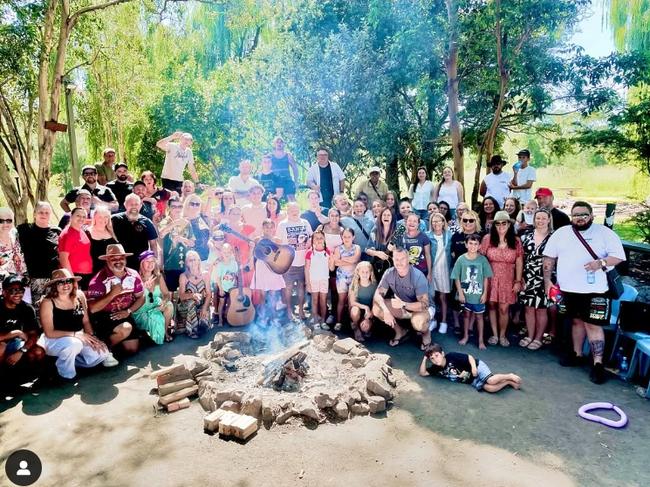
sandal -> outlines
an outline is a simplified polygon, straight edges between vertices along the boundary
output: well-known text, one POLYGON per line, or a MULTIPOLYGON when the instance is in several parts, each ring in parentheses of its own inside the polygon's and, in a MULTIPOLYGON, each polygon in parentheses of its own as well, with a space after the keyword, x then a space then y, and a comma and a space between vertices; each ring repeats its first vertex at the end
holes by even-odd
POLYGON ((550 345, 552 344, 554 340, 554 336, 549 334, 545 334, 543 337, 542 342, 544 345, 550 345))
POLYGON ((409 338, 410 333, 408 332, 407 332, 399 338, 394 338, 389 341, 389 346, 394 347, 401 345, 401 344, 409 338))
POLYGON ((499 344, 503 347, 509 347, 510 345, 510 344, 509 340, 505 337, 504 337, 499 340, 499 344))
POLYGON ((525 337, 521 339, 518 344, 521 347, 528 347, 528 345, 530 345, 533 340, 529 337, 525 337))
POLYGON ((168 343, 173 341, 174 339, 174 337, 170 334, 166 334, 165 337, 164 341, 168 343))
POLYGON ((339 321, 339 323, 336 323, 334 327, 334 331, 340 331, 342 329, 342 325, 339 321))
POLYGON ((499 338, 498 340, 497 336, 491 336, 487 341, 488 344, 491 345, 497 345, 499 342, 499 338))
POLYGON ((528 346, 527 348, 530 350, 537 350, 543 346, 542 342, 538 340, 533 340, 528 346))

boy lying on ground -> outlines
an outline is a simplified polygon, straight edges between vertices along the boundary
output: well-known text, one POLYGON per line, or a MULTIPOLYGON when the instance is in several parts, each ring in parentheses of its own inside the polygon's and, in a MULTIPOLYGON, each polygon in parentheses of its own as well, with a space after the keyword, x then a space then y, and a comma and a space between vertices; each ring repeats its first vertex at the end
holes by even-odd
POLYGON ((468 354, 451 352, 447 355, 439 344, 433 343, 426 348, 419 370, 420 376, 438 376, 449 379, 453 382, 470 383, 477 391, 497 392, 505 387, 510 386, 516 389, 520 389, 522 381, 520 377, 513 373, 505 374, 493 374, 485 362, 479 360, 468 354), (432 364, 427 368, 427 360, 432 364))

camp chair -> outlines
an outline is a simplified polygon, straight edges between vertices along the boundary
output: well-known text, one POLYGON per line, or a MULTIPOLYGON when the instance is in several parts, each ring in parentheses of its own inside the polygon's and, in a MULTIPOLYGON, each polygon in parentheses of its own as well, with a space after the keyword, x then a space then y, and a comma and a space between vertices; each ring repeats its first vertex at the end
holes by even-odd
MULTIPOLYGON (((650 334, 648 335, 649 338, 638 340, 636 343, 629 369, 626 377, 627 381, 633 379, 638 363, 642 377, 646 377, 650 371, 650 334)), ((650 399, 650 379, 645 394, 645 398, 650 399)))
POLYGON ((620 306, 619 322, 610 358, 611 361, 618 347, 619 343, 622 338, 630 339, 636 342, 650 338, 650 304, 641 302, 622 302, 620 306))

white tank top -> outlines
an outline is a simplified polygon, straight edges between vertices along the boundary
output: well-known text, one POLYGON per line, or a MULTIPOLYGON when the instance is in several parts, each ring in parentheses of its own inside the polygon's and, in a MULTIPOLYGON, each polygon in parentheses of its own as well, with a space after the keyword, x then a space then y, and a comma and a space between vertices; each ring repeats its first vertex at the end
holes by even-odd
POLYGON ((459 203, 457 188, 455 181, 450 185, 442 184, 439 189, 438 198, 438 202, 443 201, 448 202, 450 209, 456 209, 459 203))

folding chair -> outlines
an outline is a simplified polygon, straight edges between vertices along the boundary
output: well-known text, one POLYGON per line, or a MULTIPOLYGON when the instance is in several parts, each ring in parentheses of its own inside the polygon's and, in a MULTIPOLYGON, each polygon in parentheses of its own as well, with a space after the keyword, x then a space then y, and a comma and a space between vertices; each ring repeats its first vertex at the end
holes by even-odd
POLYGON ((613 347, 612 355, 610 361, 617 349, 619 343, 622 338, 634 340, 637 344, 641 341, 650 340, 650 303, 638 302, 622 302, 620 307, 619 322, 613 347))
MULTIPOLYGON (((629 369, 626 378, 628 381, 633 379, 638 363, 642 377, 647 376, 650 371, 650 338, 646 339, 643 339, 636 342, 629 369)), ((650 399, 650 379, 645 394, 645 398, 650 399)))

